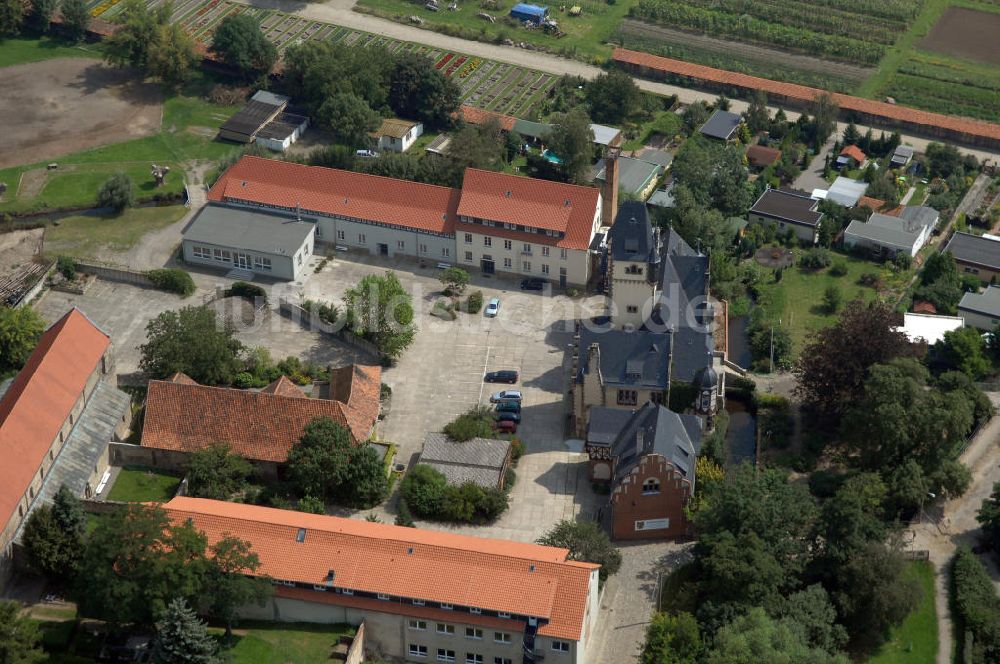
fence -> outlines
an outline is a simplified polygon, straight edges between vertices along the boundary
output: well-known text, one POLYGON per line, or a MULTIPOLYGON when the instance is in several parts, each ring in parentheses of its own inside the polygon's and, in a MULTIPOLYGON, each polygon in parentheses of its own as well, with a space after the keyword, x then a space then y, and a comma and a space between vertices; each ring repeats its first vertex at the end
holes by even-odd
POLYGON ((81 272, 94 275, 102 279, 135 285, 147 288, 156 288, 145 272, 135 270, 125 267, 86 261, 78 261, 77 269, 81 272))
POLYGON ((381 353, 376 345, 359 337, 348 330, 342 325, 331 324, 321 319, 315 314, 284 298, 279 298, 279 313, 299 323, 307 330, 317 330, 323 333, 337 338, 376 357, 380 357, 381 353))
POLYGON ((903 558, 907 560, 920 561, 929 561, 929 550, 907 550, 902 552, 903 558))

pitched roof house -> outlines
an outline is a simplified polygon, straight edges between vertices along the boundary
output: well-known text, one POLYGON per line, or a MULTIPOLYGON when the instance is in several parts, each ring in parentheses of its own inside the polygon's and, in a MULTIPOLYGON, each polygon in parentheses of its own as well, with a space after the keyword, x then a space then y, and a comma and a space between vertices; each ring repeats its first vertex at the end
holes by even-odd
POLYGON ((149 381, 141 445, 155 450, 173 461, 162 460, 163 465, 183 465, 188 454, 220 442, 228 444, 234 453, 272 468, 285 462, 292 446, 300 439, 307 424, 316 418, 327 417, 348 429, 355 443, 367 441, 379 414, 381 369, 376 366, 353 365, 331 370, 331 381, 326 398, 310 398, 284 376, 259 391, 199 385, 183 374, 178 374, 165 381, 149 381))
POLYGON ((836 161, 837 168, 841 168, 847 166, 853 163, 862 168, 867 161, 867 157, 863 151, 855 145, 848 145, 842 149, 836 161))
POLYGON ((747 160, 750 165, 757 168, 765 168, 779 161, 782 153, 780 149, 756 144, 748 147, 746 151, 747 160))
POLYGON ((975 327, 984 331, 991 332, 1000 322, 1000 286, 989 285, 982 293, 967 292, 963 295, 957 307, 957 314, 965 320, 966 326, 975 327))
POLYGON ((818 231, 824 215, 818 209, 819 201, 804 192, 792 189, 781 189, 767 188, 751 207, 748 213, 749 222, 769 223, 777 225, 779 232, 791 229, 802 242, 814 243, 818 238, 818 231))
POLYGON ((944 250, 952 254, 957 264, 962 268, 965 273, 978 276, 983 283, 991 283, 1000 273, 1000 237, 989 235, 978 236, 963 232, 956 232, 952 236, 944 250))
POLYGON ((232 532, 249 541, 261 564, 258 573, 274 579, 275 595, 264 608, 247 607, 246 617, 260 617, 358 624, 367 618, 366 640, 389 658, 405 659, 410 644, 433 641, 435 630, 426 631, 426 620, 451 625, 452 634, 483 627, 505 636, 466 644, 468 651, 497 647, 496 653, 520 661, 520 652, 562 651, 571 661, 582 661, 598 615, 598 565, 571 560, 567 549, 396 526, 366 521, 179 496, 163 506, 173 523, 189 522, 206 535, 211 545, 232 532))
POLYGON ((708 137, 726 141, 732 140, 742 120, 740 115, 728 111, 716 110, 702 126, 699 130, 700 133, 708 137))
POLYGON ((922 206, 912 206, 903 209, 899 217, 874 212, 867 221, 853 220, 844 231, 844 244, 849 247, 863 247, 867 249, 892 256, 903 252, 912 257, 916 255, 928 240, 938 220, 938 211, 922 206))

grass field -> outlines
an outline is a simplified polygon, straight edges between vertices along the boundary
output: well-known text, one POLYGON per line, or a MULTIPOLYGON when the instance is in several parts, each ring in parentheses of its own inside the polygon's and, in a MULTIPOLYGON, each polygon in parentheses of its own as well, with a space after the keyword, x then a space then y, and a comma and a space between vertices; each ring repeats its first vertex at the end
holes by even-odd
POLYGON ((934 568, 929 562, 918 561, 910 564, 907 574, 918 580, 923 594, 919 605, 906 619, 902 625, 893 629, 888 642, 869 660, 869 664, 933 664, 936 660, 938 645, 938 634, 935 605, 934 568))
POLYGON ((146 234, 166 227, 182 218, 187 210, 183 205, 172 205, 160 207, 131 208, 118 215, 75 215, 61 219, 58 226, 51 226, 45 233, 45 247, 48 254, 68 255, 80 258, 97 258, 102 248, 119 253, 131 248, 146 234))
POLYGON ((121 470, 107 498, 113 500, 135 502, 164 502, 173 498, 180 483, 180 478, 152 469, 141 467, 129 466, 121 470))
MULTIPOLYGON (((244 622, 239 624, 234 635, 234 645, 222 651, 230 664, 285 664, 289 662, 323 662, 329 660, 332 649, 339 641, 340 636, 347 633, 353 633, 353 628, 347 625, 322 625, 291 623, 281 624, 244 622)), ((216 634, 221 634, 221 630, 213 630, 216 634)))
POLYGON ((73 45, 61 40, 50 38, 9 37, 0 41, 0 68, 55 58, 70 57, 101 58, 103 53, 98 45, 90 44, 73 45))

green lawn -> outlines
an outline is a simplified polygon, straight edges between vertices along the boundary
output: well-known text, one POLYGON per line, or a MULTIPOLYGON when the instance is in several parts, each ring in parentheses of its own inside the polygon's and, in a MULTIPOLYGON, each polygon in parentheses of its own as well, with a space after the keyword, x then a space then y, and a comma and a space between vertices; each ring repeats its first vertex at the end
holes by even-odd
POLYGON ((187 210, 181 204, 161 207, 131 208, 117 216, 74 215, 60 220, 59 225, 50 227, 46 232, 46 251, 52 254, 69 255, 81 258, 94 257, 100 249, 105 247, 115 251, 125 251, 131 248, 146 234, 161 229, 181 219, 187 210))
POLYGON ((65 41, 49 38, 12 37, 0 40, 0 68, 61 57, 81 57, 98 58, 103 57, 99 45, 89 44, 72 45, 65 41))
POLYGON ((656 114, 653 119, 639 126, 634 138, 627 141, 622 146, 623 150, 634 150, 642 148, 653 135, 661 134, 671 138, 675 136, 680 132, 683 122, 680 116, 671 111, 663 111, 656 114))
POLYGON ((869 664, 933 664, 936 660, 938 645, 938 634, 935 605, 934 568, 929 562, 919 561, 910 564, 907 573, 919 581, 923 594, 920 604, 906 619, 902 625, 892 630, 889 641, 869 660, 869 664))
MULTIPOLYGON (((858 282, 859 277, 866 272, 878 272, 885 283, 891 286, 898 282, 902 283, 906 280, 878 264, 839 254, 833 254, 834 265, 842 263, 847 267, 847 273, 841 277, 833 275, 830 268, 814 271, 803 270, 797 266, 783 269, 781 281, 774 282, 774 271, 768 269, 759 288, 761 292, 757 304, 768 308, 774 320, 781 319, 781 325, 789 329, 793 342, 795 355, 799 352, 811 334, 833 324, 839 314, 827 312, 823 306, 823 295, 828 286, 835 285, 841 290, 842 302, 846 303, 859 297, 868 303, 875 298, 876 292, 872 288, 861 286, 858 282)), ((796 260, 802 254, 802 250, 796 250, 796 260)))
POLYGON ((110 500, 138 502, 164 502, 173 498, 180 483, 181 478, 152 469, 142 467, 130 466, 122 469, 107 497, 110 500))
MULTIPOLYGON (((352 633, 355 629, 347 625, 318 625, 303 623, 251 623, 243 622, 237 627, 233 646, 223 651, 230 664, 275 664, 321 662, 329 660, 333 647, 338 644, 341 634, 352 633)), ((221 636, 222 630, 211 630, 221 636)))

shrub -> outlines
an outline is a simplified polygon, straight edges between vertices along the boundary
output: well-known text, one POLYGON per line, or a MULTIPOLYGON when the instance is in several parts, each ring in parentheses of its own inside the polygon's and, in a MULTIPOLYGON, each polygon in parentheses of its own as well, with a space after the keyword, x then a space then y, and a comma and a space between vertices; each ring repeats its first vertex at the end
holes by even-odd
POLYGON ((876 289, 881 285, 881 279, 879 274, 875 272, 866 272, 861 274, 857 282, 863 286, 864 286, 876 289))
POLYGON ((263 298, 266 303, 267 295, 265 289, 258 285, 242 281, 236 281, 229 289, 224 292, 227 297, 242 297, 253 300, 257 298, 263 298))
POLYGON ((435 316, 443 320, 454 321, 457 317, 451 305, 439 300, 434 305, 430 313, 435 316))
POLYGON ((381 383, 380 388, 380 400, 386 400, 392 396, 392 389, 389 385, 385 383, 381 383))
POLYGON ((803 254, 799 260, 799 266, 804 269, 809 270, 819 270, 830 266, 832 262, 832 258, 829 251, 830 250, 821 247, 809 249, 803 254))
POLYGON ((493 425, 494 417, 492 411, 487 407, 480 406, 472 409, 458 417, 443 428, 443 432, 453 440, 463 442, 478 437, 487 438, 493 436, 493 425))
POLYGON ((97 199, 98 207, 109 208, 116 213, 121 213, 125 208, 134 205, 134 187, 131 179, 126 173, 117 173, 103 183, 98 192, 97 199))
POLYGON ((471 523, 484 523, 495 520, 508 506, 508 496, 506 492, 493 488, 484 488, 470 482, 459 486, 449 485, 442 474, 432 467, 419 463, 404 478, 400 488, 401 496, 400 504, 406 503, 408 510, 420 517, 435 520, 471 523))
POLYGON ((76 261, 72 257, 63 255, 58 257, 57 262, 57 271, 65 278, 71 281, 76 277, 77 267, 76 261))
POLYGON ((319 514, 321 515, 326 513, 325 505, 322 499, 307 495, 301 498, 298 502, 298 511, 314 514, 319 514))
POLYGON ((398 503, 398 513, 394 522, 397 526, 411 527, 411 528, 416 526, 406 500, 401 498, 398 503))
POLYGON ((893 262, 897 269, 904 271, 908 269, 912 266, 912 258, 909 254, 903 253, 898 253, 893 260, 893 262))
POLYGON ((523 455, 525 451, 525 444, 518 438, 511 439, 511 453, 512 463, 516 464, 523 455))
POLYGON ((147 276, 154 285, 163 290, 176 293, 184 297, 191 295, 197 289, 190 274, 183 270, 175 268, 166 268, 147 271, 147 276))
POLYGON ((516 475, 516 471, 512 468, 508 468, 505 475, 504 482, 504 491, 509 492, 513 488, 516 483, 517 476, 516 475))
POLYGON ((255 387, 257 382, 251 373, 244 371, 245 372, 240 372, 235 375, 233 381, 234 387, 241 389, 247 389, 253 387, 255 387))
POLYGON ((317 316, 323 321, 331 325, 335 324, 340 316, 340 311, 336 306, 325 303, 308 300, 304 300, 300 305, 304 310, 317 316))
POLYGON ((479 313, 483 307, 484 297, 482 291, 477 290, 470 294, 466 301, 466 305, 465 309, 467 313, 474 314, 479 313))
POLYGON ((838 261, 831 266, 830 274, 833 276, 841 277, 846 275, 848 272, 848 267, 845 261, 838 261))
POLYGON ((972 636, 972 652, 964 652, 964 658, 958 657, 962 661, 974 661, 978 662, 995 661, 1000 652, 1000 600, 997 596, 987 570, 971 550, 963 546, 958 549, 952 564, 952 598, 958 633, 969 632, 972 636))

